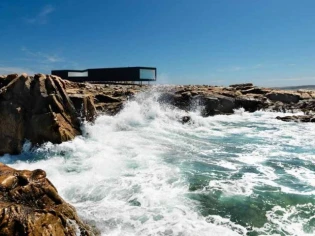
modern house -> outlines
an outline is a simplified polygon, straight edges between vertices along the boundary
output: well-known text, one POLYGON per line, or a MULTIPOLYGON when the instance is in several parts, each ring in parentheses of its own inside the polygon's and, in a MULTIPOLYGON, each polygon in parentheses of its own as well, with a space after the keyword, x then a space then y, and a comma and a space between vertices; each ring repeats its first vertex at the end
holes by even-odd
POLYGON ((52 70, 51 73, 52 74, 71 81, 76 82, 105 83, 103 84, 110 83, 115 83, 124 84, 128 83, 132 84, 145 82, 156 81, 157 73, 156 68, 152 67, 123 67, 119 68, 101 68, 81 70, 52 70))

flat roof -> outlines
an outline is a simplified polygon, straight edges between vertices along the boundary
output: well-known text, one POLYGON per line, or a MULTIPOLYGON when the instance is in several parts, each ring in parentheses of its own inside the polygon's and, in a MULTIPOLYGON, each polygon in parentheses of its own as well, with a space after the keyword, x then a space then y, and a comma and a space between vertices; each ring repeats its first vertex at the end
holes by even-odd
POLYGON ((82 70, 70 69, 54 70, 51 71, 67 71, 80 72, 84 72, 90 70, 96 70, 113 69, 149 69, 156 70, 156 67, 149 67, 138 66, 134 67, 117 67, 101 68, 91 68, 82 70))

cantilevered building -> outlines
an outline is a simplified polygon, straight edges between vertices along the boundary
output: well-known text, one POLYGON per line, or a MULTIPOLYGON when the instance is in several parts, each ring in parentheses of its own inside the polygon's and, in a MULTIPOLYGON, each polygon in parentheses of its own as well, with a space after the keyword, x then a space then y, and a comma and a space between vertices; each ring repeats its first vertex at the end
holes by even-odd
POLYGON ((55 75, 68 80, 75 82, 80 82, 101 83, 141 83, 146 81, 150 82, 151 81, 156 81, 157 72, 156 68, 152 67, 123 67, 119 68, 101 68, 81 70, 52 70, 51 74, 55 75))

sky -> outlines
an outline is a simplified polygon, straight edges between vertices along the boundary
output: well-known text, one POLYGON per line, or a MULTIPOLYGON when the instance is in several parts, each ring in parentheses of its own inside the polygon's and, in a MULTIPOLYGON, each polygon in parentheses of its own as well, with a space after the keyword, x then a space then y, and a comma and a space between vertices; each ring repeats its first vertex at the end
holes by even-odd
POLYGON ((158 73, 157 83, 226 85, 247 82, 251 82, 259 86, 282 86, 315 84, 315 0, 309 0, 132 0, 53 0, 0 0, 0 74, 19 73, 25 72, 29 74, 40 73, 49 73, 53 69, 81 69, 107 67, 142 66, 157 67, 158 73))

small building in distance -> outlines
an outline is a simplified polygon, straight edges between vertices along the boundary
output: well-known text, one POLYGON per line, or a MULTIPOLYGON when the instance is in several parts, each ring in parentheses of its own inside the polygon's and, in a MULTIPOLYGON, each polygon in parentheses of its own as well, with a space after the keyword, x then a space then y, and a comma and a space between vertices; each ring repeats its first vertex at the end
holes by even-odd
POLYGON ((152 67, 123 67, 119 68, 100 68, 81 70, 52 70, 50 74, 55 75, 67 80, 76 82, 102 83, 107 84, 115 83, 122 84, 134 84, 138 83, 141 84, 144 82, 156 81, 157 73, 156 68, 152 67))

